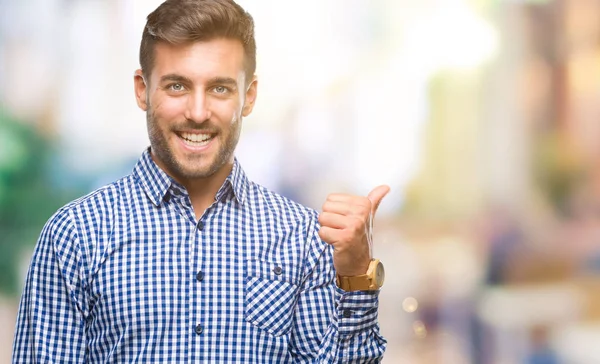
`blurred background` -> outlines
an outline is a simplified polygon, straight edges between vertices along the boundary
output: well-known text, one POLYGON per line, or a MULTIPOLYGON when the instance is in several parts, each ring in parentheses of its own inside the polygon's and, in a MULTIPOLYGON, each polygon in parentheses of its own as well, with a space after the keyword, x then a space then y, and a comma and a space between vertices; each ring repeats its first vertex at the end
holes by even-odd
MULTIPOLYGON (((375 222, 375 255, 385 262, 388 278, 381 294, 380 323, 389 344, 384 363, 524 363, 529 364, 600 363, 600 83, 600 0, 239 0, 255 18, 258 49, 259 98, 254 113, 246 119, 237 155, 251 179, 318 210, 329 192, 367 193, 377 184, 388 183, 393 191, 383 202, 375 222)), ((161 2, 157 0, 0 0, 0 362, 8 364, 20 291, 35 242, 44 222, 63 204, 128 173, 148 143, 144 115, 135 105, 132 80, 145 16, 161 2)))

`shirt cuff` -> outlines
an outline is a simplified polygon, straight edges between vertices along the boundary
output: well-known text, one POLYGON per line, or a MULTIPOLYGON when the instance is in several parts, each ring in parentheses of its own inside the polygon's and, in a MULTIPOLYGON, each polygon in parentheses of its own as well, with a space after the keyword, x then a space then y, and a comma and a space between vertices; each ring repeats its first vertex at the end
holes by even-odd
POLYGON ((378 302, 379 290, 375 291, 358 291, 348 292, 338 289, 338 291, 341 295, 338 301, 337 310, 338 328, 340 335, 351 335, 377 327, 378 309, 378 302))

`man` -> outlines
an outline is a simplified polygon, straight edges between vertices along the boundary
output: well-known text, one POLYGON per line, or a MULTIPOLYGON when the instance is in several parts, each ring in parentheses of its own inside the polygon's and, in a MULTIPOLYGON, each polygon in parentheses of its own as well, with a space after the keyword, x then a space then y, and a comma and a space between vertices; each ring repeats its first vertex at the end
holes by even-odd
POLYGON ((371 218, 389 187, 379 186, 366 197, 330 194, 320 215, 249 181, 234 156, 243 118, 251 113, 257 96, 253 18, 231 0, 168 0, 148 16, 140 51, 141 68, 133 76, 137 105, 146 112, 151 147, 143 153, 132 174, 63 207, 46 223, 34 252, 21 301, 14 344, 13 363, 195 363, 379 362, 386 347, 377 323, 378 290, 381 285, 381 266, 371 259, 369 240, 371 218))

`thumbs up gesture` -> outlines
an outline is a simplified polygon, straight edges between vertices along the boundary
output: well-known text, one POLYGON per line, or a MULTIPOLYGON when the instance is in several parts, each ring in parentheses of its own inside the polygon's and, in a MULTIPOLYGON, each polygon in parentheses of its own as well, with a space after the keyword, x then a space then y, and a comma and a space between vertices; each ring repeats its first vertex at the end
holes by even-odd
POLYGON ((322 208, 322 212, 319 216, 319 222, 321 226, 319 233, 321 239, 334 247, 334 265, 338 275, 343 276, 358 276, 366 273, 372 257, 369 242, 372 227, 370 223, 374 217, 381 201, 390 190, 389 186, 381 185, 372 190, 367 197, 344 194, 330 194, 322 208))

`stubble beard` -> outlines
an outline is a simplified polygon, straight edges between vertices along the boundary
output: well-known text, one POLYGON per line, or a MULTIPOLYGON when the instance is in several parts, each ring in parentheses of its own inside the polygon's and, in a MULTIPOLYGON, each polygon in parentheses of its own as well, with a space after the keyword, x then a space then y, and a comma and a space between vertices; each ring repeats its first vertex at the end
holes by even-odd
POLYGON ((213 132, 218 131, 214 138, 218 138, 223 135, 222 129, 213 125, 210 121, 203 122, 200 128, 196 122, 187 121, 179 125, 172 126, 167 130, 162 130, 159 126, 159 121, 153 111, 149 108, 146 113, 148 133, 152 152, 165 166, 168 174, 177 179, 183 180, 207 178, 213 175, 223 167, 227 163, 233 159, 234 152, 238 142, 241 131, 241 117, 231 122, 231 126, 225 140, 221 140, 219 148, 211 163, 207 166, 203 166, 203 161, 208 157, 195 155, 190 157, 185 157, 185 160, 178 160, 174 152, 167 139, 167 134, 180 128, 209 131, 213 132))

